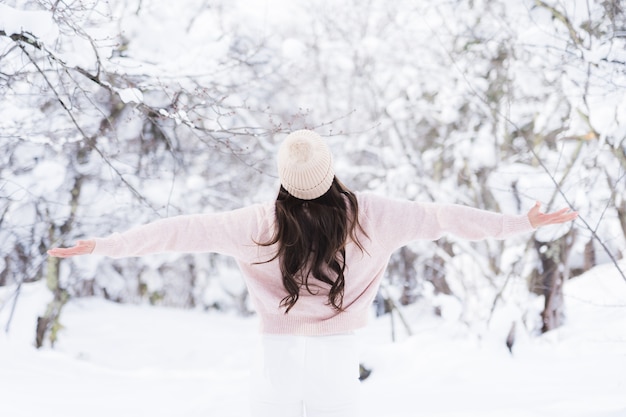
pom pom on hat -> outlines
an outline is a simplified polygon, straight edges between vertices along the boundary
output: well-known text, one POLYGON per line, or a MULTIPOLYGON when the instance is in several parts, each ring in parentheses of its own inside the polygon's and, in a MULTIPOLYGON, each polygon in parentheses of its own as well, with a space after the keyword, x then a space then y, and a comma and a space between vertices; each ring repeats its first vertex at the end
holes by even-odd
POLYGON ((278 165, 278 171, 281 184, 290 194, 297 198, 305 200, 311 200, 319 197, 326 193, 331 186, 334 176, 334 172, 332 164, 332 158, 329 148, 321 136, 311 130, 298 130, 289 134, 279 148, 277 161, 278 165))

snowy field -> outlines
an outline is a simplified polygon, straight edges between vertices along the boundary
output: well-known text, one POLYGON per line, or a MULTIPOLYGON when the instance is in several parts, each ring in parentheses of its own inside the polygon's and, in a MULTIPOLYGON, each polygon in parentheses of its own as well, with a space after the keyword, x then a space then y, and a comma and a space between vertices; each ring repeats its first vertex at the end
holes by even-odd
MULTIPOLYGON (((98 299, 75 299, 67 305, 62 316, 64 328, 55 349, 35 350, 32 343, 36 317, 49 297, 42 282, 23 286, 9 333, 4 332, 11 305, 12 290, 2 288, 0 294, 0 323, 4 329, 0 336, 0 416, 5 417, 59 416, 70 417, 248 416, 247 377, 255 350, 257 321, 254 317, 245 319, 225 314, 117 304, 98 299)), ((513 354, 508 353, 503 341, 508 329, 496 319, 482 332, 470 331, 456 320, 438 318, 418 310, 418 306, 403 311, 410 319, 414 335, 408 338, 401 328, 397 328, 398 342, 391 343, 389 317, 373 320, 369 327, 361 331, 363 362, 374 371, 363 384, 365 417, 395 416, 462 417, 626 417, 626 284, 612 266, 604 265, 568 282, 566 289, 568 323, 554 332, 538 337, 530 337, 527 332, 519 332, 513 354)))

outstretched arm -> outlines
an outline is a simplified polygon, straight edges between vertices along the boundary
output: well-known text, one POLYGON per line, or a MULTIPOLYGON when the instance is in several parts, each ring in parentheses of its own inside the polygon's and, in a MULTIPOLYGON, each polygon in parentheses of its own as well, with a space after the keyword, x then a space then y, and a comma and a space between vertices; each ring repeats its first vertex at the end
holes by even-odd
POLYGON ((541 213, 540 208, 541 204, 537 201, 535 205, 528 213, 528 218, 531 224, 534 228, 555 224, 565 223, 574 220, 578 216, 577 212, 570 211, 570 209, 566 208, 550 213, 541 213))
POLYGON ((95 245, 95 240, 79 240, 75 246, 66 248, 54 248, 47 251, 50 256, 64 258, 81 255, 85 255, 90 254, 93 252, 95 245))
POLYGON ((259 232, 259 219, 266 209, 261 205, 252 205, 240 209, 224 212, 176 216, 162 219, 133 228, 121 233, 114 233, 106 237, 92 238, 78 241, 75 246, 64 248, 53 248, 48 251, 48 255, 63 258, 91 254, 116 258, 133 257, 166 252, 191 253, 218 253, 236 257, 246 256, 255 250, 254 242, 259 232))

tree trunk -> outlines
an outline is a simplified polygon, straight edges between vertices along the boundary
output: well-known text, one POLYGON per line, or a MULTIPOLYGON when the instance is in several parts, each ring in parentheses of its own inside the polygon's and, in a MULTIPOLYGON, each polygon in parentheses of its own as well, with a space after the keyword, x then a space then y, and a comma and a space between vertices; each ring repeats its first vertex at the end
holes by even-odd
POLYGON ((69 299, 69 295, 67 291, 60 287, 59 276, 59 266, 60 262, 59 258, 48 258, 47 265, 46 278, 47 286, 53 294, 53 299, 47 306, 45 314, 37 318, 37 322, 35 342, 35 346, 39 348, 43 346, 47 335, 52 347, 57 340, 58 329, 61 330, 60 317, 61 311, 63 307, 69 299))
POLYGON ((569 268, 567 265, 567 260, 571 251, 575 233, 575 229, 573 229, 562 237, 557 240, 550 242, 542 242, 535 239, 534 245, 539 257, 541 264, 541 269, 537 274, 535 281, 535 289, 539 289, 541 294, 545 296, 544 305, 544 309, 541 314, 542 320, 542 334, 559 327, 562 323, 564 316, 564 308, 563 287, 565 282, 570 276, 569 268))
MULTIPOLYGON (((61 286, 60 277, 60 258, 49 257, 47 260, 46 271, 46 281, 48 289, 53 293, 53 300, 48 304, 45 314, 37 318, 35 341, 35 346, 38 348, 42 347, 47 335, 52 347, 57 339, 58 330, 62 327, 60 323, 60 315, 63 307, 69 299, 69 293, 61 286)), ((69 234, 73 226, 83 182, 85 176, 77 175, 71 193, 71 199, 70 203, 71 211, 69 217, 58 229, 62 238, 59 240, 59 244, 63 244, 63 237, 69 234)), ((49 242, 57 242, 57 227, 53 225, 49 228, 49 242)))

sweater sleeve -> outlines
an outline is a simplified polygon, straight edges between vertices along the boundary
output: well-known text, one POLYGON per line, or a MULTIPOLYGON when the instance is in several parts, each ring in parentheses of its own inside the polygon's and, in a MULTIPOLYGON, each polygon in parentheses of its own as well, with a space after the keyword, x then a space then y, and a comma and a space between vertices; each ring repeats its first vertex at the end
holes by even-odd
POLYGON ((116 233, 104 238, 94 238, 96 244, 93 253, 116 258, 140 256, 150 254, 168 252, 212 252, 225 254, 240 258, 246 250, 253 246, 259 231, 260 212, 263 206, 255 205, 240 209, 219 213, 184 215, 163 219, 134 228, 122 233, 116 233))
POLYGON ((436 240, 448 234, 472 241, 481 240, 489 238, 500 239, 505 239, 515 235, 534 230, 526 214, 518 215, 502 214, 454 204, 421 203, 410 201, 396 200, 372 196, 366 205, 367 215, 378 237, 385 246, 395 249, 405 245, 414 240, 424 239, 429 240, 436 240))

